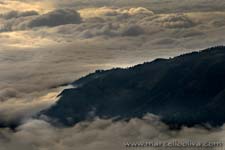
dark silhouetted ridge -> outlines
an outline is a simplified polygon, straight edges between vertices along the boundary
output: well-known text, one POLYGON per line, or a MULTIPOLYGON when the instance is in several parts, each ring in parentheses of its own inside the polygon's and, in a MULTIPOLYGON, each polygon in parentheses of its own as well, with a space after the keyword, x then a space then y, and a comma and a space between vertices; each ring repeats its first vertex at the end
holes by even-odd
POLYGON ((56 119, 60 122, 66 125, 72 125, 80 121, 97 116, 103 118, 111 118, 128 119, 134 117, 141 117, 147 113, 152 113, 160 116, 164 122, 173 126, 187 125, 190 126, 208 123, 217 126, 223 124, 225 120, 225 46, 218 46, 201 51, 182 55, 171 59, 156 59, 155 61, 149 62, 125 69, 100 70, 81 78, 73 83, 77 88, 64 90, 61 94, 60 100, 54 106, 42 113, 48 116, 56 119))

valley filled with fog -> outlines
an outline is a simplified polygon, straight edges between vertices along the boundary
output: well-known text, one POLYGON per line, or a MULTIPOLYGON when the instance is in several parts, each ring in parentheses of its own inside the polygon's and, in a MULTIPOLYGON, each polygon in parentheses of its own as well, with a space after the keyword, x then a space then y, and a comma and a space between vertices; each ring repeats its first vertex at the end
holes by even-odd
POLYGON ((59 98, 58 96, 65 88, 71 88, 68 84, 96 70, 116 68, 120 67, 125 68, 159 58, 171 58, 178 55, 211 47, 225 44, 224 36, 225 32, 225 2, 221 0, 135 0, 131 1, 127 0, 44 0, 37 1, 33 0, 0 0, 0 123, 2 127, 0 131, 0 150, 42 150, 63 149, 68 150, 76 148, 80 150, 123 149, 125 141, 136 141, 140 138, 144 140, 153 140, 184 139, 193 138, 197 140, 224 140, 224 127, 206 129, 201 127, 183 127, 178 131, 170 130, 169 126, 159 120, 157 116, 148 114, 143 118, 132 118, 129 122, 122 121, 115 122, 110 119, 102 119, 98 118, 94 120, 81 122, 69 128, 59 128, 51 124, 51 118, 38 119, 33 117, 43 110, 53 106, 59 98), (15 129, 11 129, 10 125, 19 124, 15 129))

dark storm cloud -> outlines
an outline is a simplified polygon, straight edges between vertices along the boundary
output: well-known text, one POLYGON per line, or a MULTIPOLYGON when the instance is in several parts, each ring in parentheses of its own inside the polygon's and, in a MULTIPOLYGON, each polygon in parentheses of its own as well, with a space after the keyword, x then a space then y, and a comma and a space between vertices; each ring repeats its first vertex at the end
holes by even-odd
POLYGON ((1 18, 6 19, 10 19, 22 17, 31 16, 38 15, 38 12, 34 11, 27 11, 23 12, 15 11, 11 11, 0 15, 1 18))

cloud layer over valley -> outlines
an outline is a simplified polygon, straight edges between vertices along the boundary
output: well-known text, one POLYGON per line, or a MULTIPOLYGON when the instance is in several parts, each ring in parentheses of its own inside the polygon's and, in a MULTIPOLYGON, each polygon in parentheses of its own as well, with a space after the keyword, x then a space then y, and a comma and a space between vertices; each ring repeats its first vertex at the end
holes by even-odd
MULTIPOLYGON (((58 128, 54 127, 47 122, 40 120, 30 120, 17 128, 14 132, 9 129, 0 130, 0 137, 1 150, 14 150, 18 149, 29 150, 48 150, 52 149, 59 150, 72 150, 75 148, 81 150, 85 150, 89 149, 96 150, 113 150, 117 149, 119 150, 126 149, 125 145, 126 143, 151 142, 155 141, 156 142, 170 141, 171 142, 175 140, 182 141, 186 141, 191 140, 197 142, 224 142, 224 126, 218 129, 214 129, 208 130, 198 127, 190 128, 185 127, 178 131, 171 131, 166 125, 159 121, 157 117, 149 114, 142 119, 137 119, 135 118, 127 122, 124 121, 114 122, 111 120, 104 120, 96 118, 96 120, 89 122, 82 122, 70 128, 58 128)), ((205 148, 209 150, 217 149, 221 149, 221 146, 214 146, 205 148)), ((157 149, 154 147, 144 147, 147 149, 157 149)), ((182 147, 177 147, 180 149, 187 149, 182 147)), ((136 148, 127 148, 130 149, 138 149, 136 148)))
POLYGON ((168 139, 196 135, 199 139, 203 137, 208 138, 223 139, 224 128, 217 129, 221 132, 214 131, 210 132, 204 129, 196 128, 185 128, 180 131, 169 131, 167 126, 158 121, 154 124, 151 117, 146 120, 140 119, 133 119, 128 122, 113 122, 109 120, 96 120, 91 123, 81 123, 71 128, 59 129, 42 120, 32 120, 32 116, 52 105, 57 100, 57 96, 65 85, 97 69, 107 69, 115 67, 126 67, 161 57, 172 57, 187 52, 217 45, 225 44, 224 36, 225 32, 225 0, 219 0, 135 0, 131 1, 127 0, 44 0, 37 1, 30 0, 0 0, 0 7, 0 79, 0 123, 7 124, 19 121, 23 123, 14 132, 7 128, 0 128, 0 150, 27 149, 31 150, 64 149, 72 149, 76 145, 79 150, 96 149, 115 149, 114 145, 123 146, 124 140, 134 140, 134 137, 143 136, 144 139, 168 139), (115 134, 111 134, 115 131, 119 131, 115 134))

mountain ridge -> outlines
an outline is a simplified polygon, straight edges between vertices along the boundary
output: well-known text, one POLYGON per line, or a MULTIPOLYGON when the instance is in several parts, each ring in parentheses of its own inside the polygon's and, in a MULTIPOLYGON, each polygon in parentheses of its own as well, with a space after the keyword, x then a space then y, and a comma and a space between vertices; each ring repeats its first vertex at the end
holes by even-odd
POLYGON ((179 126, 183 125, 192 126, 198 124, 222 125, 225 121, 225 113, 221 105, 225 104, 225 46, 218 46, 197 52, 193 52, 168 59, 158 59, 131 67, 125 69, 117 68, 105 71, 99 70, 77 80, 72 83, 76 88, 72 89, 66 89, 60 94, 61 98, 56 104, 42 113, 53 118, 65 125, 71 126, 78 122, 95 117, 108 118, 112 118, 116 117, 124 119, 135 117, 141 117, 147 113, 152 113, 161 117, 164 122, 172 126, 179 126))

